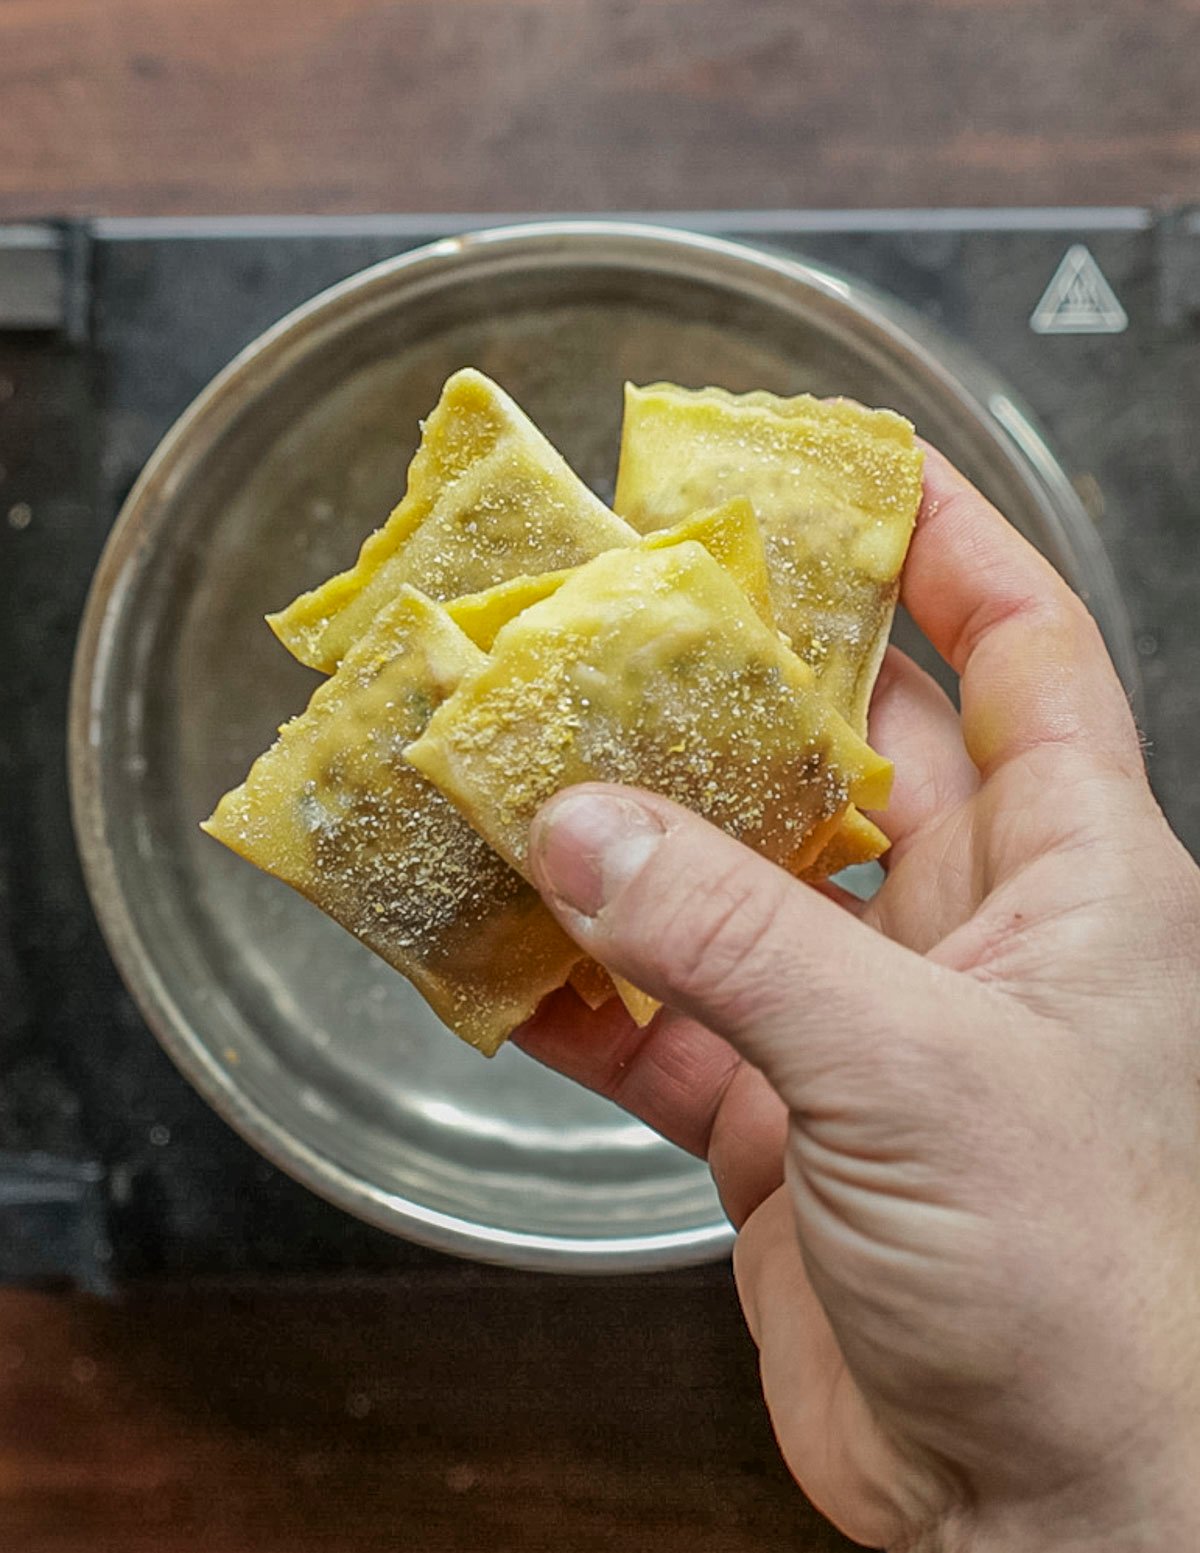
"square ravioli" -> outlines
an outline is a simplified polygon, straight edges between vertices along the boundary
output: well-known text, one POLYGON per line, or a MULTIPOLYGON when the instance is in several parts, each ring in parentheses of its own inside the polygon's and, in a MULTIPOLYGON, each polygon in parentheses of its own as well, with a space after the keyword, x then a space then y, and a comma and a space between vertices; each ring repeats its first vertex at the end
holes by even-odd
POLYGON ((618 498, 638 520, 633 528, 595 499, 510 398, 471 369, 451 377, 424 428, 404 499, 362 549, 357 564, 271 618, 272 629, 299 659, 332 676, 204 826, 219 840, 310 898, 412 981, 447 1025, 488 1055, 565 979, 593 1006, 617 991, 640 1024, 658 1005, 582 956, 521 876, 528 818, 555 788, 592 777, 642 784, 676 798, 805 878, 882 852, 887 840, 849 801, 884 804, 891 771, 837 714, 863 721, 877 661, 866 652, 888 584, 879 562, 899 532, 892 516, 869 525, 858 486, 842 471, 846 512, 802 525, 820 564, 796 566, 796 477, 769 478, 770 443, 786 418, 791 440, 824 445, 853 426, 861 464, 865 423, 885 443, 901 419, 853 406, 673 389, 630 390, 618 498), (774 627, 831 616, 830 600, 841 610, 839 630, 805 636, 811 668, 781 642, 774 627), (735 411, 767 422, 770 436, 728 422, 735 411))
POLYGON ((282 727, 277 743, 256 761, 244 783, 223 797, 204 829, 234 851, 301 892, 414 983, 445 1025, 489 1056, 550 990, 561 985, 581 956, 578 947, 563 933, 533 890, 402 755, 441 701, 487 660, 439 607, 410 588, 402 588, 348 653, 337 673, 318 688, 305 712, 282 727))
POLYGON ((356 564, 267 618, 270 626, 295 658, 325 673, 332 673, 357 636, 366 630, 377 611, 407 583, 439 601, 482 590, 517 576, 572 567, 612 547, 632 542, 638 536, 593 495, 528 417, 494 382, 471 368, 449 377, 438 403, 425 422, 420 446, 409 468, 406 493, 383 526, 364 541, 356 564))
POLYGON ((921 498, 923 457, 909 422, 889 411, 867 409, 850 401, 819 401, 807 395, 783 398, 762 392, 737 395, 713 388, 691 391, 668 383, 627 388, 615 507, 640 532, 668 526, 695 510, 738 496, 750 499, 762 528, 777 623, 796 653, 812 665, 824 694, 860 734, 865 734, 868 703, 891 626, 902 567, 921 498))
POLYGON ((498 632, 490 655, 436 711, 405 757, 449 798, 510 864, 526 873, 528 825, 540 804, 561 788, 591 779, 639 785, 674 799, 795 873, 810 864, 852 800, 882 807, 887 801, 891 771, 815 690, 813 673, 756 614, 740 588, 700 544, 689 540, 667 548, 610 551, 577 570, 554 594, 521 613, 498 632))
MULTIPOLYGON (((643 537, 631 533, 630 548, 660 549, 693 539, 702 545, 735 581, 763 621, 770 626, 774 621, 767 570, 760 530, 750 504, 740 498, 643 537)), ((482 649, 489 652, 500 629, 513 617, 556 592, 579 568, 518 577, 477 594, 467 595, 448 602, 446 608, 457 625, 482 649)))
MULTIPOLYGON (((739 499, 638 540, 639 549, 659 549, 691 539, 701 543, 732 577, 765 623, 774 622, 768 578, 759 527, 749 503, 739 499)), ((451 617, 479 647, 489 652, 500 629, 519 613, 552 594, 574 574, 574 569, 514 579, 484 592, 451 601, 446 607, 451 617)), ((586 1004, 595 1010, 617 994, 639 1026, 646 1025, 660 1006, 658 1002, 585 957, 573 970, 568 981, 586 1004)), ((812 865, 821 878, 826 876, 825 852, 812 865)), ((829 844, 836 848, 842 832, 840 828, 829 844)))

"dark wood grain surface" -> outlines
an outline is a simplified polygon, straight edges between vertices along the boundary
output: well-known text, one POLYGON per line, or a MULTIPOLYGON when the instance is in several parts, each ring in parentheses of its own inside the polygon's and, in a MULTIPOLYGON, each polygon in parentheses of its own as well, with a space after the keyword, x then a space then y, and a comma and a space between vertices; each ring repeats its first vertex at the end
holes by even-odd
POLYGON ((0 213, 460 210, 1133 203, 1200 197, 1200 2, 1193 0, 595 0, 59 0, 0 0, 0 213))
POLYGON ((421 1553, 777 1553, 831 1553, 847 1547, 807 1506, 780 1465, 756 1395, 754 1351, 742 1331, 727 1275, 683 1274, 653 1281, 553 1281, 449 1268, 412 1284, 209 1285, 133 1291, 115 1303, 11 1292, 0 1301, 0 1546, 8 1553, 354 1553, 374 1549, 421 1553))
MULTIPOLYGON (((1200 0, 496 0, 0 0, 0 217, 70 214, 1142 203, 1200 199, 1200 0)), ((0 1547, 13 1553, 344 1553, 380 1548, 455 1553, 504 1550, 811 1553, 845 1546, 808 1510, 780 1467, 758 1399, 754 1361, 724 1272, 605 1283, 524 1279, 449 1267, 442 1274, 374 1285, 168 1286, 128 1291, 117 1303, 17 1292, 0 1295, 0 1547)))

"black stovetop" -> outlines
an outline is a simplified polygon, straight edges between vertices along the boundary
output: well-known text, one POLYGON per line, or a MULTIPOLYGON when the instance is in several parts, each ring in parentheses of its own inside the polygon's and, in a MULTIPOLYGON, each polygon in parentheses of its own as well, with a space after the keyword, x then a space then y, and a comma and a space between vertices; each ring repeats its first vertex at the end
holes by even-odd
MULTIPOLYGON (((444 1259, 357 1223, 288 1180, 241 1142, 189 1088, 157 1047, 120 983, 102 943, 82 883, 71 834, 65 768, 65 715, 71 651, 90 576, 123 497, 169 422, 236 350, 296 303, 369 263, 476 221, 449 218, 118 222, 0 229, 0 778, 0 1280, 66 1280, 99 1290, 146 1272, 290 1272, 427 1267, 444 1259)), ((1193 606, 1200 526, 1200 219, 1185 211, 1161 216, 1130 210, 707 216, 682 222, 799 253, 873 281, 972 346, 1029 402, 1093 512, 1126 595, 1142 669, 1153 778, 1170 816, 1192 851, 1200 850, 1200 785, 1188 780, 1200 756, 1200 639, 1193 606), (1039 333, 1029 322, 1065 254, 1083 243, 1111 286, 1129 326, 1114 333, 1039 333)))

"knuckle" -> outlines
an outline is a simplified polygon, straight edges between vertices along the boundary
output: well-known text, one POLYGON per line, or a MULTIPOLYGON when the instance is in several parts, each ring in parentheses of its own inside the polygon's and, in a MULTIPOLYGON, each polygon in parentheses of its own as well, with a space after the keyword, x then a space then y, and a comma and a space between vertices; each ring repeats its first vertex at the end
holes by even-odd
POLYGON ((783 957, 779 943, 779 919, 791 881, 783 872, 767 867, 748 868, 735 864, 723 870, 679 902, 678 908, 664 925, 656 954, 677 996, 704 1009, 706 1016, 718 1022, 725 1014, 744 1013, 748 997, 760 1007, 780 981, 783 957))
POLYGON ((1029 591, 1011 591, 998 589, 993 593, 987 593, 975 604, 961 624, 950 650, 950 661, 961 674, 980 645, 1001 628, 1019 620, 1031 625, 1038 616, 1044 616, 1048 606, 1044 598, 1029 591))

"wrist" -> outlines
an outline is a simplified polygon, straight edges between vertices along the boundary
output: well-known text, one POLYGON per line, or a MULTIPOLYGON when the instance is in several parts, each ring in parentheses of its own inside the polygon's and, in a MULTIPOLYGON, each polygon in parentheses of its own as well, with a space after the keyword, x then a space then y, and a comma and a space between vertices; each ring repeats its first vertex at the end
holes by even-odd
MULTIPOLYGON (((1176 1470, 1164 1463, 1162 1470, 1147 1474, 1138 1485, 1126 1482, 1097 1485, 1090 1493, 1079 1492, 1057 1503, 980 1503, 945 1526, 937 1540, 924 1547, 919 1544, 911 1553, 1165 1553, 1200 1548, 1200 1471, 1194 1461, 1176 1470)), ((1119 1468, 1113 1476, 1125 1478, 1119 1468)))

